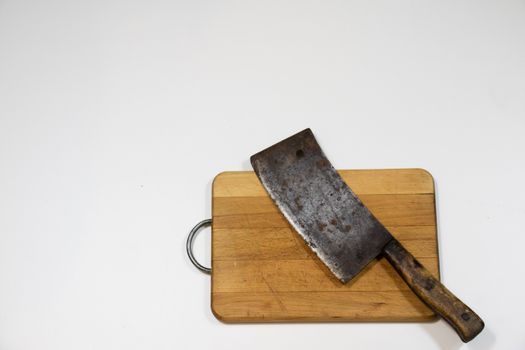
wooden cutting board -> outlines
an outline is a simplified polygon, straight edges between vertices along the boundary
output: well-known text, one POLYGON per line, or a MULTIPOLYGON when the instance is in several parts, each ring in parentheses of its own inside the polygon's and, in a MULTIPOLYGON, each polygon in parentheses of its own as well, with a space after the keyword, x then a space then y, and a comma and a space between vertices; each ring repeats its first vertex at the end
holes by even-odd
MULTIPOLYGON (((426 321, 434 319, 434 313, 418 299, 385 259, 378 259, 369 264, 366 269, 346 285, 340 283, 308 248, 300 237, 290 226, 266 193, 253 172, 225 172, 218 174, 213 183, 212 208, 212 271, 211 306, 215 317, 226 322, 321 321, 426 321)), ((340 170, 342 177, 373 213, 390 231, 435 277, 439 278, 434 186, 432 176, 423 169, 398 169, 394 170, 340 170)))

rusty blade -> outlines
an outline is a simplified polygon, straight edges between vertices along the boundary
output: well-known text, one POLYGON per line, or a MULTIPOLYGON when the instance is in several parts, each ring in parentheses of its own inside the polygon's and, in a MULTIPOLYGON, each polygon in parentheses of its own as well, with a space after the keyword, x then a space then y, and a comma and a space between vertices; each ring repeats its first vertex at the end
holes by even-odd
POLYGON ((346 283, 361 271, 367 264, 381 253, 382 249, 392 237, 386 229, 372 214, 344 181, 327 159, 310 129, 306 129, 252 156, 251 163, 257 175, 265 188, 289 222, 324 263, 341 282, 346 283))

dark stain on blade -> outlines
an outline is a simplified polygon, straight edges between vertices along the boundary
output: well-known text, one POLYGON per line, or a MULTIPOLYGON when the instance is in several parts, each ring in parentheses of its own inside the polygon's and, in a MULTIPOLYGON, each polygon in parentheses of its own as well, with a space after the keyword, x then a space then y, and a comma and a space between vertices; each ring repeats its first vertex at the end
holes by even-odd
POLYGON ((382 224, 378 221, 343 180, 323 153, 310 129, 306 129, 252 156, 251 163, 257 175, 270 196, 289 222, 336 277, 345 283, 359 273, 367 264, 381 253, 382 249, 392 237, 382 224))

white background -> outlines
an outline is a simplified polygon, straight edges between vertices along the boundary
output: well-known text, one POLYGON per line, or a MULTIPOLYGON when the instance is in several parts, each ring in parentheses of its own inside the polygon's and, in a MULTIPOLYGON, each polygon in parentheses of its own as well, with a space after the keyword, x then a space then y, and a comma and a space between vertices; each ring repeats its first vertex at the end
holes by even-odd
MULTIPOLYGON (((249 1, 115 1, 0 1, 0 349, 313 349, 525 349, 523 282, 525 143, 525 6, 524 0, 480 1, 249 1), (434 323, 225 325, 214 319, 209 307, 210 279, 192 267, 184 254, 186 233, 197 221, 210 216, 210 194, 212 177, 223 170, 249 170, 249 155, 306 127, 311 127, 337 168, 379 168, 424 167, 437 179, 440 251, 443 281, 486 320, 485 332, 465 346, 442 320, 434 323)), ((209 231, 204 231, 195 246, 199 257, 209 262, 209 231)))

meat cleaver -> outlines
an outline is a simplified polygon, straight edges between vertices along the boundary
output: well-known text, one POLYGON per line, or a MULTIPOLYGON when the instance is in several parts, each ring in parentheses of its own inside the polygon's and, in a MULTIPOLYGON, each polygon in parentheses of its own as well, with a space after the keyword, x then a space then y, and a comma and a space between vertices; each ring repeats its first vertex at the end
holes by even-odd
POLYGON ((452 326, 464 342, 470 341, 482 331, 484 324, 480 317, 430 274, 389 232, 375 217, 343 180, 329 161, 318 144, 311 130, 306 129, 252 156, 251 163, 262 184, 288 221, 320 259, 342 283, 346 283, 355 277, 366 265, 379 256, 384 256, 392 265, 418 297, 452 326))

